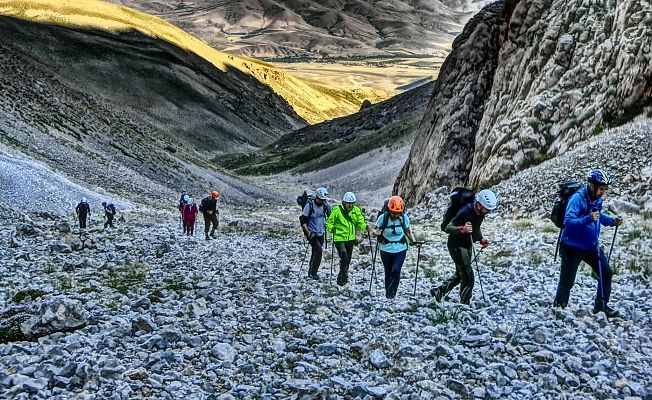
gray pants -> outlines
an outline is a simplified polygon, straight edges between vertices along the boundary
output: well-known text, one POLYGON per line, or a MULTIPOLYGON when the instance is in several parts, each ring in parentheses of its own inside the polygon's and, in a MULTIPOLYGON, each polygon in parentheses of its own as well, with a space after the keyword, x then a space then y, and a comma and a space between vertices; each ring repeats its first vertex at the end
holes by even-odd
POLYGON ((442 285, 433 292, 435 297, 439 300, 444 297, 454 288, 459 284, 460 286, 460 301, 465 304, 469 304, 472 294, 474 283, 474 275, 471 263, 472 256, 471 250, 463 247, 448 248, 452 259, 455 264, 456 270, 452 277, 443 282, 442 285))

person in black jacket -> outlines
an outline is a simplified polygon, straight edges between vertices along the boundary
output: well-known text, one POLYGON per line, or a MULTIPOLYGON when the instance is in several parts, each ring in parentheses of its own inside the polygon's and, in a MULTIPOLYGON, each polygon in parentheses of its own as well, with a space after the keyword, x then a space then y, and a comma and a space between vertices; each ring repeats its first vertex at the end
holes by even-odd
POLYGON ((219 212, 217 203, 218 201, 219 194, 217 191, 213 191, 210 197, 203 199, 200 205, 200 210, 204 218, 205 224, 205 239, 208 240, 217 238, 216 230, 219 223, 218 218, 219 212), (212 230, 210 229, 212 224, 212 230), (208 235, 210 230, 210 236, 208 235))
POLYGON ((104 229, 105 229, 109 226, 114 229, 113 221, 115 213, 116 215, 116 210, 115 205, 111 203, 107 204, 106 202, 102 202, 102 205, 104 209, 105 214, 105 218, 104 229))
POLYGON ((75 211, 78 217, 79 221, 79 225, 80 229, 86 229, 86 224, 87 218, 90 218, 91 212, 90 207, 85 197, 83 197, 80 202, 76 207, 75 211))
POLYGON ((486 214, 493 210, 497 207, 497 198, 491 190, 486 189, 479 192, 474 202, 464 205, 446 227, 445 232, 449 234, 447 245, 450 254, 456 268, 454 275, 442 283, 440 287, 431 289, 431 294, 438 302, 459 284, 460 288, 460 301, 464 304, 469 304, 474 284, 474 275, 471 264, 473 242, 478 241, 484 249, 489 243, 482 235, 480 228, 486 214))

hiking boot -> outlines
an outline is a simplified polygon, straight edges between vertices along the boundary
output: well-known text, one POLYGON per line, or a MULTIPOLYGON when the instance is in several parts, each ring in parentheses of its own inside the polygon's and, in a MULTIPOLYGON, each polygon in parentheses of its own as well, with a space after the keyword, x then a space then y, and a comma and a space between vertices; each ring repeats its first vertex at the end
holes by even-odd
POLYGON ((345 286, 348 282, 348 276, 342 276, 338 275, 337 280, 337 285, 341 286, 345 286))
POLYGON ((435 298, 435 301, 439 303, 442 300, 443 296, 440 290, 438 289, 434 289, 434 288, 430 290, 430 294, 435 298))
POLYGON ((317 273, 311 273, 307 276, 310 278, 314 280, 318 280, 317 281, 320 279, 317 273))
POLYGON ((206 235, 205 237, 205 241, 206 239, 207 241, 211 239, 212 238, 208 236, 210 235, 206 235))
POLYGON ((607 306, 603 309, 594 306, 593 313, 596 314, 602 311, 609 318, 620 318, 621 314, 616 310, 615 310, 608 306, 607 306))
POLYGON ((215 231, 213 231, 210 236, 214 239, 217 239, 217 235, 215 231))

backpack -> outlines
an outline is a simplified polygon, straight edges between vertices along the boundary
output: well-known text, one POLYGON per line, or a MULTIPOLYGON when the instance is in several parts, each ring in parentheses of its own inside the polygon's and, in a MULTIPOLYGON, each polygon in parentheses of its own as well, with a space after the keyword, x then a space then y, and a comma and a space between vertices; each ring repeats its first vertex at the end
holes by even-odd
POLYGON ((116 213, 116 209, 113 203, 106 205, 106 209, 111 215, 115 215, 116 213))
POLYGON ((212 199, 210 196, 208 196, 202 199, 199 207, 199 211, 204 212, 210 211, 212 199))
POLYGON ((457 214, 462 207, 475 201, 475 192, 470 189, 462 187, 455 187, 450 194, 450 202, 448 207, 443 217, 440 227, 442 231, 445 231, 446 227, 452 220, 457 214))
POLYGON ((550 215, 551 221, 559 228, 563 229, 566 210, 570 197, 582 187, 582 184, 574 180, 570 180, 559 184, 559 189, 556 193, 556 195, 550 215))

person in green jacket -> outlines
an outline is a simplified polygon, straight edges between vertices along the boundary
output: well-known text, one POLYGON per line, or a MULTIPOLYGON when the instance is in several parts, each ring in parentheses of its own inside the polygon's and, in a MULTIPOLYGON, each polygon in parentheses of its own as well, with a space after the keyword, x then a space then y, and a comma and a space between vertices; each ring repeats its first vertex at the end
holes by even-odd
POLYGON ((353 248, 356 241, 356 229, 369 233, 366 221, 359 206, 356 205, 356 196, 351 192, 346 192, 343 197, 342 205, 334 207, 330 215, 326 221, 326 229, 334 235, 333 241, 338 253, 340 260, 340 267, 337 279, 337 284, 344 287, 348 282, 348 271, 351 260, 353 248))

